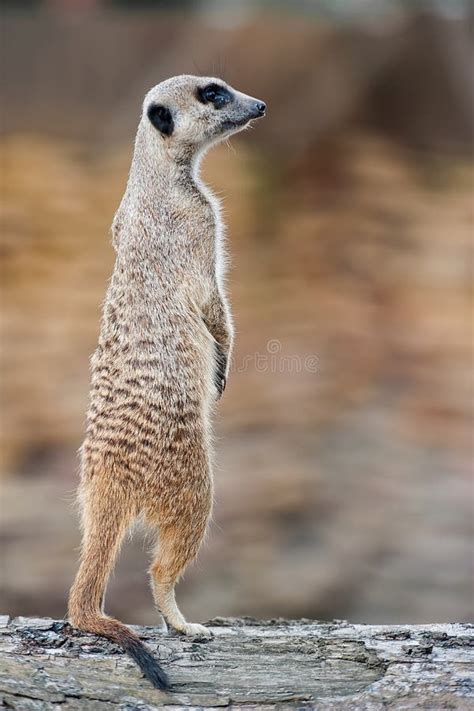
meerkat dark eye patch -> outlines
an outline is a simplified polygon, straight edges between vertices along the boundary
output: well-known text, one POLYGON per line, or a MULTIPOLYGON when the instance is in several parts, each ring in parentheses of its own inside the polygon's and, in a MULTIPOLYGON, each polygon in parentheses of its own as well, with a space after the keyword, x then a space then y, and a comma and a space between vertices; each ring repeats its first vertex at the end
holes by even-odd
POLYGON ((197 95, 198 100, 202 103, 212 103, 215 109, 219 109, 232 102, 234 97, 230 91, 224 87, 214 83, 212 83, 202 88, 198 88, 197 95))
POLYGON ((155 104, 151 104, 147 112, 148 117, 151 123, 165 136, 169 136, 173 133, 174 127, 174 122, 170 109, 164 106, 155 104))

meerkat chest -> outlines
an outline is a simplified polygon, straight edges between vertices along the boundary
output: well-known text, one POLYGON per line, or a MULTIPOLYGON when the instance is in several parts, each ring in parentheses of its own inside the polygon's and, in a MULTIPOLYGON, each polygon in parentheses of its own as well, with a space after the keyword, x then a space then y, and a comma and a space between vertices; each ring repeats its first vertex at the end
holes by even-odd
POLYGON ((211 269, 212 277, 218 277, 223 274, 225 270, 224 239, 224 225, 222 220, 220 203, 217 198, 207 186, 201 183, 199 186, 199 191, 201 202, 201 223, 202 229, 200 242, 211 269))
POLYGON ((183 255, 188 262, 192 271, 199 270, 203 279, 210 278, 214 279, 223 269, 222 223, 218 201, 207 188, 203 188, 193 195, 190 203, 183 208, 184 219, 181 232, 182 240, 181 247, 183 251, 183 255))

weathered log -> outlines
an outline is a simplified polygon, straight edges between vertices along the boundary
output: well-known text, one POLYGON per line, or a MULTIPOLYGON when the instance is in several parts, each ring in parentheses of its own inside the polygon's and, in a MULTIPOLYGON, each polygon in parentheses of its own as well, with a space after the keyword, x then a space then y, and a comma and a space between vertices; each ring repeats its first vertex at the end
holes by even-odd
POLYGON ((237 705, 250 709, 262 708, 371 709, 391 708, 462 709, 474 707, 474 626, 466 624, 389 625, 358 625, 340 621, 322 623, 310 620, 289 621, 217 618, 208 623, 215 637, 208 641, 185 638, 148 627, 134 628, 164 663, 172 683, 172 692, 166 693, 153 689, 126 655, 114 645, 102 639, 74 631, 66 622, 47 619, 2 617, 1 621, 0 650, 0 692, 4 707, 19 710, 85 709, 94 711, 172 708, 210 708, 237 705))

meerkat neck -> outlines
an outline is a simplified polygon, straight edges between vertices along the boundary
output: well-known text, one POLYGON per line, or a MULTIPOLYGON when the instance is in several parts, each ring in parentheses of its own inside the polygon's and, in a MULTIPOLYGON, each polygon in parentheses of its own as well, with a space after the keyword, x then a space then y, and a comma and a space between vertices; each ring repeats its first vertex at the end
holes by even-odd
POLYGON ((141 200, 154 199, 159 195, 168 194, 171 186, 174 192, 186 192, 194 189, 201 192, 201 182, 199 176, 199 169, 202 153, 197 152, 190 146, 183 145, 178 148, 171 146, 158 135, 156 139, 154 150, 150 152, 149 145, 145 147, 145 138, 139 129, 137 135, 127 188, 128 197, 135 197, 141 200))
POLYGON ((182 226, 182 218, 184 214, 192 216, 185 239, 180 228, 172 240, 178 250, 184 238, 188 249, 198 248, 206 233, 206 239, 218 240, 223 231, 220 213, 220 203, 212 191, 200 178, 199 169, 203 152, 189 151, 172 152, 167 144, 159 136, 153 151, 145 150, 142 143, 143 139, 139 130, 137 137, 126 190, 119 208, 115 216, 112 229, 114 246, 117 252, 126 254, 131 246, 136 249, 138 244, 153 260, 161 242, 166 241, 169 249, 170 230, 174 219, 182 226), (208 232, 195 228, 200 224, 207 226, 208 232), (154 229, 158 223, 166 226, 166 230, 154 229))

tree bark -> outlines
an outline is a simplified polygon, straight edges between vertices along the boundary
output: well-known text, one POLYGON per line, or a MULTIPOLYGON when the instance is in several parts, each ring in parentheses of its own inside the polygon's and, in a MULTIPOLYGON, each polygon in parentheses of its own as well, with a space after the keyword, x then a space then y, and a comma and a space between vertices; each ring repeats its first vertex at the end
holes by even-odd
POLYGON ((462 709, 474 707, 474 626, 466 624, 391 625, 358 625, 340 621, 331 622, 237 619, 217 618, 208 623, 215 637, 207 642, 164 633, 157 628, 135 627, 136 632, 155 652, 171 677, 172 691, 165 693, 153 689, 128 657, 114 645, 102 639, 74 631, 66 622, 47 619, 2 617, 0 621, 0 697, 5 708, 29 711, 51 711, 59 709, 84 709, 97 711, 197 707, 203 709, 236 705, 251 709, 375 709, 388 708, 462 709))

